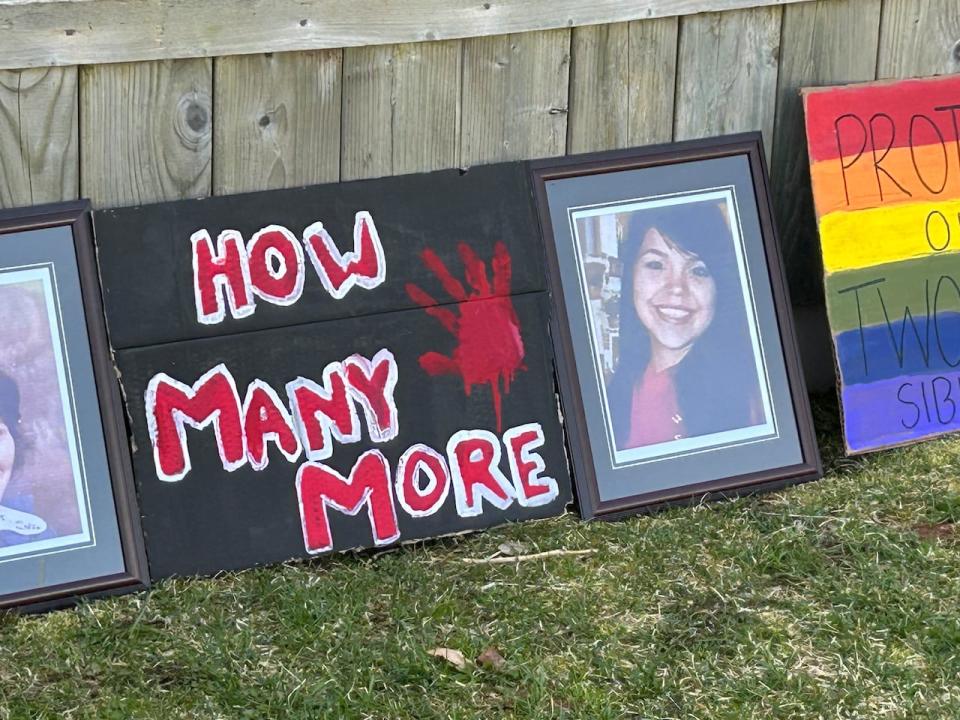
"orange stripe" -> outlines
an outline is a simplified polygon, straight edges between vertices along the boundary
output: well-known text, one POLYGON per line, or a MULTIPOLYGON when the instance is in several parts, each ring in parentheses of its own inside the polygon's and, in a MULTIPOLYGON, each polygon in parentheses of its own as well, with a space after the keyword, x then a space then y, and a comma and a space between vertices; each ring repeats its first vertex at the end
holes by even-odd
POLYGON ((908 147, 894 148, 879 162, 880 169, 875 168, 872 156, 868 153, 856 160, 851 156, 815 162, 810 168, 815 204, 818 218, 837 210, 852 211, 908 202, 925 202, 960 198, 960 158, 955 147, 934 144, 917 147, 912 150, 908 147))

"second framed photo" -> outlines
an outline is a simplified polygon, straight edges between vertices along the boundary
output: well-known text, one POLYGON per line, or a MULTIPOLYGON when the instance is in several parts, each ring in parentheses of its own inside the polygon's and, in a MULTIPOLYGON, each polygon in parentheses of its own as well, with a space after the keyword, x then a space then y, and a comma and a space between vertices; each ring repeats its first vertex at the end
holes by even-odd
POLYGON ((537 162, 532 169, 550 268, 554 312, 553 330, 564 415, 568 428, 580 509, 585 517, 623 515, 652 504, 692 499, 714 493, 747 491, 820 477, 820 464, 772 219, 759 133, 537 162))
POLYGON ((0 608, 14 607, 41 610, 73 602, 82 595, 113 593, 146 587, 148 580, 118 386, 107 343, 87 202, 73 202, 0 212, 0 390, 0 608))

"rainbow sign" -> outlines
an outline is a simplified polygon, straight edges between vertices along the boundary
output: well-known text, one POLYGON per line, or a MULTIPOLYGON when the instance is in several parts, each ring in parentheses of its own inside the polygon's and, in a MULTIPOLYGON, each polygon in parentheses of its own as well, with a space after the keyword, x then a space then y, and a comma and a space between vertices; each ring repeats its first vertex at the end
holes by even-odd
POLYGON ((827 308, 839 372, 845 442, 849 453, 860 453, 960 430, 960 76, 808 89, 803 91, 812 184, 824 265, 827 308))

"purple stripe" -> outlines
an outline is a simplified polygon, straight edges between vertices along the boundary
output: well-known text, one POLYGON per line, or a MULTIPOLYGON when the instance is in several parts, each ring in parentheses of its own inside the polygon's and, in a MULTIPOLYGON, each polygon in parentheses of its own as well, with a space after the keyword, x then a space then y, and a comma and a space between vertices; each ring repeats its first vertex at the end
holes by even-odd
POLYGON ((909 375, 867 384, 845 386, 842 391, 845 436, 848 448, 855 452, 867 451, 960 430, 960 372, 909 375))

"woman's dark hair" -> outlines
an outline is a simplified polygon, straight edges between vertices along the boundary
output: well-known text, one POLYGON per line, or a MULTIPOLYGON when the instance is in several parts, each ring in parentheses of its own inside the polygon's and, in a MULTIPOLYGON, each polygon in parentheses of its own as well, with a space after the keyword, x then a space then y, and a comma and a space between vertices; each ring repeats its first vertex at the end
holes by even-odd
POLYGON ((717 201, 696 201, 636 212, 629 222, 621 251, 622 271, 619 328, 619 361, 610 384, 609 399, 617 448, 626 448, 630 431, 633 388, 647 367, 651 353, 649 336, 634 307, 634 273, 641 245, 647 232, 654 228, 680 250, 698 256, 706 266, 715 283, 716 295, 713 320, 675 369, 674 376, 678 404, 689 436, 696 436, 750 425, 751 406, 759 393, 733 238, 717 201))
POLYGON ((15 381, 8 375, 0 371, 0 421, 7 427, 15 446, 20 451, 15 454, 14 467, 18 467, 22 461, 23 455, 23 447, 20 423, 20 396, 19 389, 15 381))

